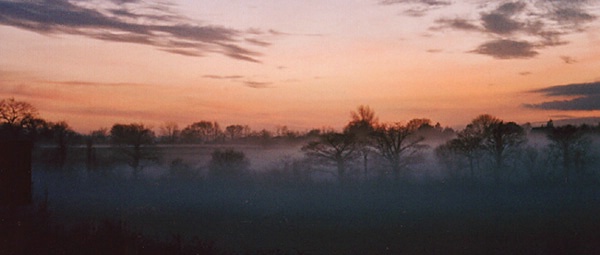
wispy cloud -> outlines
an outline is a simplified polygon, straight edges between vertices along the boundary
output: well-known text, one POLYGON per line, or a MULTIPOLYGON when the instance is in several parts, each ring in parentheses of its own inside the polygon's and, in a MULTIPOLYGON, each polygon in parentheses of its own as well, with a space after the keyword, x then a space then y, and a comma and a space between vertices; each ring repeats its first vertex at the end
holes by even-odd
POLYGON ((480 32, 481 28, 475 24, 473 22, 463 18, 455 18, 451 19, 445 18, 441 18, 436 20, 436 22, 437 26, 433 26, 430 30, 437 31, 437 30, 452 29, 468 31, 473 31, 480 32))
POLYGON ((538 55, 538 52, 534 50, 536 46, 527 41, 516 41, 504 39, 498 39, 500 40, 489 41, 481 45, 477 48, 471 52, 488 55, 498 59, 506 59, 525 58, 529 58, 538 55))
POLYGON ((418 4, 430 6, 444 6, 449 5, 452 3, 450 1, 434 0, 379 0, 380 4, 386 5, 399 4, 418 4))
POLYGON ((58 85, 73 86, 96 87, 135 87, 148 86, 144 84, 135 83, 119 82, 110 83, 106 82, 101 82, 79 81, 75 80, 71 81, 52 81, 40 80, 35 82, 50 84, 58 85))
POLYGON ((229 75, 225 76, 217 75, 205 75, 202 77, 212 79, 220 79, 233 80, 242 78, 245 76, 237 75, 229 75))
POLYGON ((406 5, 409 7, 403 11, 404 15, 415 17, 420 17, 424 16, 429 12, 433 10, 438 9, 442 7, 451 5, 451 1, 431 0, 380 0, 379 3, 381 5, 406 5))
POLYGON ((431 31, 453 30, 479 33, 484 41, 475 49, 468 52, 486 55, 499 59, 521 59, 534 57, 545 48, 568 44, 563 38, 570 34, 583 32, 587 30, 590 23, 596 20, 597 16, 593 13, 593 9, 597 9, 600 1, 596 0, 562 0, 542 1, 524 0, 508 1, 500 0, 463 2, 462 5, 471 5, 470 12, 474 9, 478 12, 478 17, 472 17, 471 13, 459 13, 463 8, 448 8, 456 3, 448 1, 390 0, 380 0, 379 3, 383 5, 399 5, 406 6, 404 14, 414 17, 424 16, 431 9, 447 8, 448 12, 441 17, 437 17, 436 22, 429 27, 431 31))
POLYGON ((152 46, 163 51, 181 55, 197 57, 216 52, 235 59, 254 62, 259 62, 260 52, 249 47, 252 46, 267 47, 269 43, 261 39, 257 39, 255 34, 251 39, 245 38, 251 34, 236 29, 207 24, 200 24, 176 13, 167 4, 148 4, 144 2, 135 0, 85 1, 67 0, 43 0, 21 1, 0 0, 0 25, 11 26, 43 34, 74 34, 105 41, 135 43, 152 46))
POLYGON ((568 56, 560 56, 561 60, 566 64, 572 64, 577 63, 577 60, 575 58, 568 56))
POLYGON ((243 83, 248 87, 252 88, 261 89, 263 88, 267 88, 271 87, 272 83, 268 82, 264 82, 248 81, 244 81, 243 83))
POLYGON ((532 91, 535 93, 541 93, 548 97, 556 97, 560 96, 573 97, 575 98, 564 100, 557 100, 544 102, 537 104, 526 104, 525 107, 538 109, 551 110, 600 110, 600 82, 594 82, 592 83, 584 83, 555 86, 532 91))
POLYGON ((271 43, 257 39, 249 38, 248 38, 244 40, 252 44, 264 47, 270 46, 271 44, 271 43))
POLYGON ((208 75, 204 75, 202 76, 203 78, 219 80, 226 80, 238 83, 240 83, 248 87, 253 88, 259 89, 268 88, 272 87, 273 83, 271 82, 265 82, 253 81, 250 77, 246 77, 241 75, 216 75, 210 74, 208 75))
POLYGON ((427 52, 430 53, 439 53, 444 51, 440 49, 439 49, 428 49, 427 52))

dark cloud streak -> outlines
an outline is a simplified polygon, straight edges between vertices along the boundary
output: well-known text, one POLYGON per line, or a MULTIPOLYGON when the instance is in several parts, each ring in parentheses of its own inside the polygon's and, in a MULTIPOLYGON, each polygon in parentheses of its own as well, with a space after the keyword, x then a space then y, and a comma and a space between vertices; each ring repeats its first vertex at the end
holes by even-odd
POLYGON ((254 88, 258 89, 267 88, 271 87, 272 83, 268 82, 261 82, 249 81, 245 81, 244 83, 247 87, 254 88))
POLYGON ((525 106, 529 108, 541 109, 546 110, 551 110, 578 111, 576 110, 589 111, 600 110, 600 95, 594 95, 592 96, 581 97, 569 100, 560 100, 545 102, 538 104, 526 104, 525 106))
POLYGON ((541 93, 547 96, 581 96, 596 95, 600 95, 600 82, 595 82, 591 83, 585 83, 573 84, 554 86, 536 90, 531 91, 537 93, 541 93))
POLYGON ((186 18, 173 13, 164 7, 157 6, 145 7, 142 2, 135 0, 111 0, 121 6, 117 8, 92 8, 87 6, 79 5, 77 1, 61 0, 43 0, 19 2, 0 0, 0 25, 12 26, 42 34, 74 34, 105 41, 135 43, 153 46, 166 52, 189 56, 203 56, 208 53, 220 53, 231 58, 258 63, 259 52, 247 48, 246 43, 264 46, 269 43, 256 39, 249 41, 244 39, 245 33, 234 29, 211 25, 201 25, 191 22, 186 18), (131 10, 150 9, 159 14, 150 12, 142 14, 131 10))
POLYGON ((470 21, 462 18, 458 18, 450 19, 441 18, 441 19, 436 20, 436 23, 440 26, 432 27, 431 30, 435 31, 444 29, 448 28, 452 29, 468 31, 481 31, 481 28, 474 24, 470 21))
POLYGON ((534 50, 535 46, 530 43, 526 41, 517 41, 501 39, 487 42, 481 45, 477 48, 470 52, 481 54, 488 55, 498 59, 530 58, 538 55, 538 52, 534 50))
POLYGON ((587 83, 573 84, 554 86, 542 89, 535 90, 530 92, 543 94, 548 97, 558 97, 560 96, 573 97, 575 98, 564 100, 557 100, 544 102, 537 104, 524 104, 525 107, 530 108, 548 110, 586 110, 584 111, 600 110, 600 82, 594 82, 592 83, 587 83))

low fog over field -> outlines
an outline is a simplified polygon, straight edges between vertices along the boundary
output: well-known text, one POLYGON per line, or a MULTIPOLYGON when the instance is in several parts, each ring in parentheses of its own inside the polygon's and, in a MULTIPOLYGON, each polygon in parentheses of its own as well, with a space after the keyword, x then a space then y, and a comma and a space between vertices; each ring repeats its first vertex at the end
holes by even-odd
POLYGON ((299 132, 286 129, 253 131, 240 125, 221 129, 216 122, 197 122, 179 130, 178 126, 162 127, 157 133, 142 124, 119 124, 84 135, 72 131, 66 123, 42 123, 34 129, 3 127, 3 133, 35 141, 32 159, 33 204, 23 207, 2 207, 2 217, 8 220, 2 234, 6 246, 1 251, 10 254, 42 253, 59 254, 76 254, 91 247, 100 254, 405 254, 474 253, 478 254, 535 253, 600 253, 600 202, 600 142, 598 125, 555 125, 552 121, 536 126, 505 121, 486 114, 478 116, 461 130, 453 130, 425 118, 395 123, 380 123, 370 108, 361 105, 343 130, 321 129, 299 132))

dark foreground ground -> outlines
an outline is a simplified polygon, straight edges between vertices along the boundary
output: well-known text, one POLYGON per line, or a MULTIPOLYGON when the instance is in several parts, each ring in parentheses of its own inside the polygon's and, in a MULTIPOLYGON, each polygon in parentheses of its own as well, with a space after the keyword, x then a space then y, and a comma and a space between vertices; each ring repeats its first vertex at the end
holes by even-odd
POLYGON ((600 254, 600 187, 543 187, 516 186, 495 188, 479 186, 468 187, 438 183, 424 185, 374 182, 342 185, 331 183, 272 183, 257 181, 215 183, 207 181, 140 180, 136 181, 105 178, 83 178, 63 174, 35 173, 34 177, 35 205, 16 209, 1 207, 0 254, 600 254))

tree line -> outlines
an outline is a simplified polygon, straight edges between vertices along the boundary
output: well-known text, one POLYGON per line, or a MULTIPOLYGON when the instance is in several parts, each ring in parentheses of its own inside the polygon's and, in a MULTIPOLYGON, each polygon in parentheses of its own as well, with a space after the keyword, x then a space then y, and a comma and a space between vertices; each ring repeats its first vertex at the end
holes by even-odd
MULTIPOLYGON (((583 125, 579 126, 568 125, 555 127, 552 121, 540 127, 533 127, 505 121, 488 114, 479 115, 461 130, 456 131, 425 118, 413 119, 405 123, 399 122, 381 123, 370 106, 360 106, 352 112, 350 120, 341 131, 330 129, 314 129, 304 132, 291 131, 285 126, 278 126, 274 132, 266 130, 255 131, 246 125, 230 125, 222 129, 218 122, 198 121, 181 129, 175 122, 167 122, 161 126, 157 135, 149 126, 139 123, 115 124, 110 128, 99 129, 86 134, 78 134, 65 121, 49 122, 42 119, 31 104, 11 98, 0 100, 0 139, 28 139, 40 144, 53 144, 56 148, 56 160, 59 165, 65 163, 68 145, 78 144, 86 146, 88 164, 92 164, 95 156, 95 146, 102 144, 110 145, 127 163, 137 176, 142 167, 142 161, 153 161, 159 158, 158 151, 152 148, 158 144, 218 144, 241 142, 265 145, 283 141, 302 145, 301 150, 308 159, 325 168, 334 169, 333 173, 341 183, 361 175, 366 179, 376 171, 387 178, 394 180, 406 179, 412 168, 425 160, 427 153, 433 154, 437 165, 443 168, 447 178, 466 183, 489 182, 498 184, 516 178, 539 182, 551 182, 570 183, 576 181, 597 179, 594 169, 598 162, 593 146, 593 136, 600 132, 600 126, 583 125), (528 139, 539 137, 545 144, 532 143, 528 139)), ((231 150, 213 152, 213 159, 226 167, 228 159, 235 159, 246 168, 248 164, 242 153, 231 150)), ((214 169, 227 169, 215 165, 214 169)))
POLYGON ((345 182, 347 178, 347 167, 359 165, 357 161, 361 161, 365 179, 369 174, 369 157, 374 158, 377 170, 395 180, 405 179, 414 166, 426 160, 427 153, 432 153, 439 167, 443 168, 447 179, 471 184, 484 183, 496 184, 513 182, 560 183, 567 184, 577 182, 597 182, 600 172, 596 171, 599 161, 597 147, 593 147, 593 137, 597 138, 600 133, 600 124, 596 126, 583 125, 579 126, 569 125, 555 127, 551 120, 545 125, 534 128, 529 124, 520 125, 512 121, 507 122, 488 114, 482 114, 473 119, 464 129, 456 131, 448 128, 442 129, 439 124, 433 125, 429 119, 413 119, 407 122, 380 123, 375 115, 374 111, 367 106, 360 106, 351 115, 351 119, 342 132, 330 131, 321 134, 302 148, 307 156, 329 164, 336 169, 340 182, 345 182), (439 144, 431 143, 432 139, 439 144))

